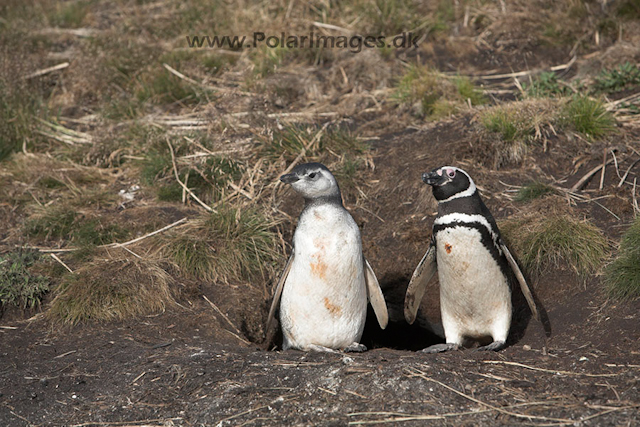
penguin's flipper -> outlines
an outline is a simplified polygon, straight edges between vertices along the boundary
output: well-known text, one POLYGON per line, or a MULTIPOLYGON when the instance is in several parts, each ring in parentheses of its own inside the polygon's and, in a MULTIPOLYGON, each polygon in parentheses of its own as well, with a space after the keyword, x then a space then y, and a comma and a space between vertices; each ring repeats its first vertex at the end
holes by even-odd
POLYGON ((378 281, 368 261, 364 257, 364 265, 365 279, 368 297, 379 324, 382 329, 385 329, 388 323, 388 313, 386 303, 378 281))
POLYGON ((276 310, 279 305, 280 300, 285 282, 289 274, 295 255, 295 248, 290 257, 280 278, 276 288, 266 324, 265 333, 266 334, 268 333, 275 318, 275 314, 276 310))
POLYGON ((519 283, 522 292, 530 308, 533 315, 536 319, 540 320, 536 305, 528 285, 524 277, 524 276, 515 260, 506 245, 502 242, 501 248, 507 259, 519 283))
POLYGON ((434 244, 431 244, 426 253, 416 268, 409 283, 405 297, 404 312, 405 318, 409 324, 413 324, 416 318, 417 312, 428 283, 437 271, 436 254, 436 248, 434 244))

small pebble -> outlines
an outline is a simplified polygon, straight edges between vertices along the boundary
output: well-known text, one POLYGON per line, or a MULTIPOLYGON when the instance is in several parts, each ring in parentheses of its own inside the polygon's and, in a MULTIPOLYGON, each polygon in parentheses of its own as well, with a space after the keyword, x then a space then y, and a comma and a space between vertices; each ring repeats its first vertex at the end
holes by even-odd
POLYGON ((532 350, 531 349, 531 346, 525 344, 524 346, 523 344, 523 350, 528 351, 532 350))

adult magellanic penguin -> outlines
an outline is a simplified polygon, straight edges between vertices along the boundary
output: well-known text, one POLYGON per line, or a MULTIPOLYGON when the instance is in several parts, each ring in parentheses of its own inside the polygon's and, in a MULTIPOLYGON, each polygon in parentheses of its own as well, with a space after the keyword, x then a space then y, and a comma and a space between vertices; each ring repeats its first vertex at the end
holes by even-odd
POLYGON ((359 343, 365 324, 368 298, 371 303, 381 328, 385 329, 388 319, 386 304, 374 272, 363 255, 359 228, 342 203, 341 194, 336 179, 326 167, 319 163, 307 163, 295 167, 291 173, 280 177, 281 181, 291 185, 293 189, 304 197, 305 204, 293 237, 293 250, 276 289, 267 322, 267 332, 275 316, 276 307, 280 306, 280 318, 283 335, 283 348, 324 351, 344 350, 349 351, 363 351, 367 348, 359 343))
POLYGON ((456 349, 469 340, 485 341, 491 339, 489 345, 481 346, 479 350, 500 350, 505 346, 511 323, 512 309, 509 276, 509 265, 513 270, 533 314, 537 318, 537 310, 531 294, 520 270, 500 236, 495 220, 483 202, 471 177, 463 170, 450 166, 444 166, 422 175, 422 180, 433 187, 433 194, 438 203, 438 213, 433 225, 433 233, 429 248, 413 274, 405 299, 405 318, 409 323, 413 323, 427 284, 437 270, 439 279, 441 314, 446 343, 428 347, 422 352, 433 353, 456 349))

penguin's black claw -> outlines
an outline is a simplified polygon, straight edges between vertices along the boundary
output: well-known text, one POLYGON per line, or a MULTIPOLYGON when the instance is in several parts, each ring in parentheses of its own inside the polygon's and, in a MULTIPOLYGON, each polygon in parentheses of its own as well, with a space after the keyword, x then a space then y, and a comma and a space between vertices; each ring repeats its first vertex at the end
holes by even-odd
POLYGON ((478 347, 476 351, 498 351, 504 348, 506 343, 503 341, 495 341, 490 344, 485 346, 478 347))
POLYGON ((458 349, 458 345, 453 343, 448 343, 444 344, 436 344, 428 347, 419 351, 419 352, 428 354, 439 353, 458 349))
POLYGON ((365 345, 355 342, 343 349, 344 353, 355 352, 359 353, 367 351, 367 347, 365 345))

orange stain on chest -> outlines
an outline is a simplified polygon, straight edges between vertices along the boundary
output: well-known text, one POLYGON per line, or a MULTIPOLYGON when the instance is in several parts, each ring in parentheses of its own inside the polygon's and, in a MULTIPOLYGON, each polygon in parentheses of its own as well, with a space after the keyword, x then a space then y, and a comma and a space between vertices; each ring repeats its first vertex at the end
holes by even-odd
POLYGON ((447 254, 450 254, 452 249, 452 245, 451 245, 447 243, 444 247, 445 247, 445 252, 446 250, 447 254))
POLYGON ((341 308, 335 304, 331 303, 327 297, 325 297, 323 301, 324 301, 325 308, 334 316, 337 316, 341 314, 341 308))
POLYGON ((310 264, 310 268, 311 274, 322 279, 326 279, 326 275, 328 266, 323 259, 322 253, 319 253, 312 256, 315 260, 315 262, 312 261, 310 264))

